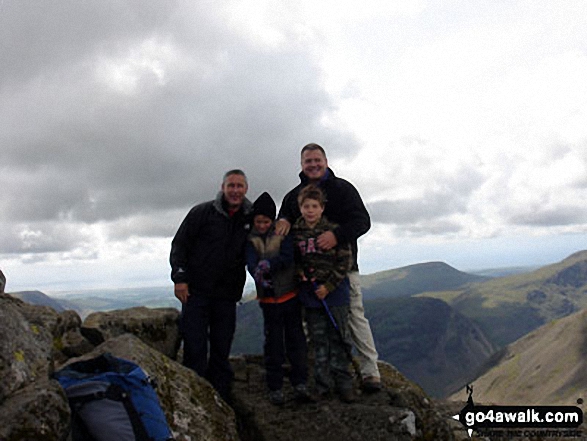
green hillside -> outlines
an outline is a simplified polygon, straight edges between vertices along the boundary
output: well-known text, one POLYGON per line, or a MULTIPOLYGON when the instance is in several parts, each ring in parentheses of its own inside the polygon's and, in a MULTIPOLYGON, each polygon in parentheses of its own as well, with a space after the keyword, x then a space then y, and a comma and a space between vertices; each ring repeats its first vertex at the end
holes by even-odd
POLYGON ((461 313, 477 321, 493 342, 501 346, 512 342, 540 326, 554 319, 566 316, 587 306, 587 251, 580 251, 558 263, 546 266, 532 272, 494 279, 478 284, 472 285, 457 295, 453 294, 446 300, 461 313))
POLYGON ((490 278, 461 272, 443 262, 428 262, 380 272, 362 276, 361 281, 364 298, 369 299, 385 297, 407 297, 424 292, 430 292, 460 289, 472 283, 477 283, 489 280, 490 278))
POLYGON ((391 363, 405 375, 423 387, 425 391, 433 396, 440 397, 444 396, 465 384, 496 349, 489 341, 477 325, 439 299, 415 298, 395 298, 369 300, 365 302, 365 312, 370 321, 380 359, 391 363))
MULTIPOLYGON (((498 403, 502 405, 574 405, 578 398, 582 398, 587 387, 587 360, 585 353, 587 342, 586 326, 587 322, 587 308, 561 319, 552 321, 502 349, 488 364, 480 376, 474 380, 475 401, 479 403, 498 403)), ((450 399, 461 400, 467 395, 462 389, 450 399)))

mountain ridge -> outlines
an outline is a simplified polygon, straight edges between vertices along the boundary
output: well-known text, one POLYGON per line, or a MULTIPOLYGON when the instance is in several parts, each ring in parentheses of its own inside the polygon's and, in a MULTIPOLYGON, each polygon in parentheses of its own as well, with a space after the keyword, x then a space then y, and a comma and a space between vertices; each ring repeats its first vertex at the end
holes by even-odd
POLYGON ((469 284, 482 282, 491 279, 487 277, 471 274, 460 271, 444 262, 434 261, 415 264, 361 276, 361 282, 364 298, 369 299, 381 297, 407 297, 427 291, 433 292, 458 289, 469 284))
MULTIPOLYGON (((476 403, 497 403, 501 405, 543 404, 548 405, 575 405, 577 399, 581 398, 587 388, 587 308, 566 317, 548 323, 502 349, 485 371, 473 380, 476 403)), ((461 399, 466 394, 461 390, 448 399, 461 399)))

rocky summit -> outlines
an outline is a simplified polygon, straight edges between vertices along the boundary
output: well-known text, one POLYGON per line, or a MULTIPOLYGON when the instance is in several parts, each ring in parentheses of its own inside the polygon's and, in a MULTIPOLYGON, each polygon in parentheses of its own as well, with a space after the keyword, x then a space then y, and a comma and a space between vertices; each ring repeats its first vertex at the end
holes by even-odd
POLYGON ((371 395, 361 394, 358 379, 355 385, 356 402, 347 404, 334 397, 300 405, 292 399, 293 391, 285 387, 286 403, 280 407, 273 406, 267 398, 262 355, 246 355, 231 359, 235 372, 235 381, 230 406, 220 398, 208 382, 177 362, 177 314, 167 309, 132 309, 116 311, 93 317, 85 324, 74 311, 58 312, 49 307, 31 305, 5 294, 0 294, 0 374, 3 380, 0 387, 0 441, 66 440, 70 429, 70 412, 66 398, 58 383, 50 378, 53 372, 72 362, 94 357, 105 352, 135 362, 157 381, 157 392, 175 440, 179 441, 320 440, 443 440, 464 439, 462 427, 452 420, 427 397, 420 387, 408 380, 390 364, 380 363, 384 390, 371 395))
POLYGON ((418 386, 408 380, 392 366, 386 363, 379 363, 384 388, 381 392, 369 394, 361 394, 358 380, 355 380, 355 403, 345 403, 335 396, 308 403, 299 403, 295 400, 293 390, 290 385, 284 388, 286 401, 283 406, 278 407, 270 403, 267 397, 262 356, 244 356, 233 358, 232 362, 235 373, 235 381, 233 390, 234 400, 233 406, 239 418, 241 441, 349 440, 450 440, 454 438, 449 425, 450 420, 442 417, 433 404, 418 386))

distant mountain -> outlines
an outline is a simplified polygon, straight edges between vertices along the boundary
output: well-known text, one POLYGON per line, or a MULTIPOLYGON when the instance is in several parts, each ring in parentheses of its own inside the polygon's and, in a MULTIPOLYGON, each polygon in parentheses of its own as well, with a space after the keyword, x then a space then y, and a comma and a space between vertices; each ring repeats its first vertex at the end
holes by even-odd
MULTIPOLYGON (((472 382, 474 386, 473 400, 477 403, 492 403, 503 405, 575 405, 578 398, 584 398, 587 387, 587 316, 587 309, 558 320, 552 321, 506 347, 492 358, 484 373, 472 382)), ((468 396, 461 390, 450 398, 463 401, 468 396)))
POLYGON ((539 268, 539 266, 521 266, 517 267, 512 267, 494 268, 486 269, 471 271, 468 273, 475 275, 483 276, 491 278, 504 277, 513 275, 518 274, 527 273, 535 270, 539 268))
POLYGON ((489 341, 477 325, 441 300, 429 298, 396 298, 369 300, 365 302, 365 312, 370 322, 380 359, 390 362, 405 375, 420 385, 428 393, 436 397, 443 397, 465 384, 496 349, 489 341))
POLYGON ((463 288, 469 284, 490 280, 486 277, 462 272, 442 262, 428 262, 375 273, 361 276, 361 283, 363 294, 365 299, 397 297, 407 297, 424 292, 448 291, 463 288))
POLYGON ((67 309, 75 309, 74 305, 69 302, 65 300, 59 301, 39 291, 22 291, 18 292, 13 292, 8 294, 13 297, 18 298, 28 303, 37 305, 48 306, 54 309, 59 312, 65 311, 67 309))
POLYGON ((451 293, 445 298, 453 307, 466 316, 477 321, 490 339, 500 347, 512 342, 544 324, 552 320, 566 316, 587 306, 587 251, 580 251, 559 262, 528 273, 499 278, 472 285, 458 293, 451 293))

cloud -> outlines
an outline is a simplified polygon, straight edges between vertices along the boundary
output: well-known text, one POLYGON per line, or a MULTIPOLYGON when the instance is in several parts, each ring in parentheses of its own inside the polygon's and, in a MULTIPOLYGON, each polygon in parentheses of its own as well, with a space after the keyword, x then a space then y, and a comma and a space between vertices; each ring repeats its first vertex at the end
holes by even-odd
POLYGON ((526 207, 521 207, 515 212, 510 215, 508 221, 516 225, 537 226, 545 227, 554 226, 581 225, 587 223, 587 211, 583 205, 559 205, 552 207, 538 207, 534 206, 526 207))
POLYGON ((47 222, 31 222, 33 223, 11 225, 8 231, 4 230, 0 236, 0 248, 3 254, 9 255, 13 254, 29 254, 58 253, 67 252, 78 249, 77 257, 90 258, 95 257, 95 252, 91 251, 92 247, 96 242, 96 237, 87 227, 78 224, 47 222))
POLYGON ((184 211, 196 202, 213 198, 220 187, 223 172, 232 168, 242 168, 249 174, 251 198, 268 189, 278 201, 296 183, 300 147, 311 141, 329 146, 329 153, 334 158, 358 146, 350 132, 331 123, 335 106, 321 84, 321 69, 306 46, 291 35, 277 49, 226 26, 226 9, 213 10, 189 3, 96 2, 46 2, 4 2, 1 18, 3 41, 13 41, 15 45, 1 45, 0 138, 2 149, 0 208, 3 214, 1 234, 9 252, 58 251, 75 248, 79 241, 66 239, 47 227, 52 221, 73 230, 78 225, 106 222, 115 238, 125 233, 169 235, 169 226, 161 226, 157 218, 169 210, 184 211), (36 240, 25 244, 22 225, 39 222, 46 226, 36 240))
POLYGON ((415 223, 424 220, 429 220, 459 213, 464 213, 466 210, 466 200, 461 198, 455 198, 449 194, 429 194, 422 198, 406 200, 384 201, 379 201, 369 204, 369 207, 373 221, 377 222, 402 225, 415 223))

